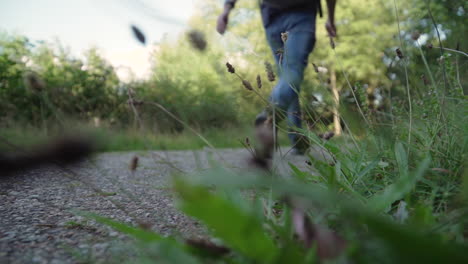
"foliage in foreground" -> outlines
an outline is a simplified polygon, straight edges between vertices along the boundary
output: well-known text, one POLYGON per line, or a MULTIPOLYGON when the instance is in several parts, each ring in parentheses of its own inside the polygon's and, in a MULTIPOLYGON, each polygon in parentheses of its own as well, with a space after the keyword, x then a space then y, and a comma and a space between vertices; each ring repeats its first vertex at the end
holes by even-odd
MULTIPOLYGON (((451 198, 439 196, 436 189, 429 190, 424 186, 435 182, 435 173, 431 173, 429 157, 419 161, 415 169, 409 167, 406 151, 400 141, 395 144, 391 161, 384 163, 379 159, 369 162, 356 152, 351 156, 340 155, 333 144, 321 143, 336 158, 333 164, 321 161, 315 161, 318 174, 291 166, 294 173, 289 177, 253 171, 236 172, 220 168, 183 178, 176 176, 174 184, 179 200, 179 208, 185 213, 201 221, 208 229, 217 242, 208 241, 195 241, 163 237, 153 232, 136 228, 94 215, 89 216, 100 222, 106 224, 141 241, 143 248, 151 247, 154 261, 168 263, 219 263, 312 263, 321 260, 332 260, 341 263, 347 260, 357 263, 442 263, 467 263, 466 226, 468 222, 466 201, 458 194, 451 198), (458 205, 453 207, 443 215, 437 212, 437 206, 445 202, 458 205), (385 176, 379 180, 370 180, 377 175, 392 172, 394 180, 385 184, 392 176, 385 176), (433 193, 429 197, 424 194, 429 191, 433 193)), ((147 256, 141 256, 141 263, 145 260, 147 256)))

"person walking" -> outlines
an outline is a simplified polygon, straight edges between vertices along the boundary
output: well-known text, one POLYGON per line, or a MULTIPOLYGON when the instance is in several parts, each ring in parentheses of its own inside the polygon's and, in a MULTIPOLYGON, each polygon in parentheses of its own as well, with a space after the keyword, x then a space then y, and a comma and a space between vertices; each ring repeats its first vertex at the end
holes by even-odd
MULTIPOLYGON (((255 123, 256 127, 262 124, 275 112, 275 121, 280 121, 286 117, 289 129, 288 136, 292 145, 292 152, 299 155, 303 155, 309 146, 308 141, 297 132, 297 128, 302 128, 302 120, 299 99, 300 85, 303 79, 304 71, 308 63, 308 56, 313 50, 315 42, 316 14, 322 15, 322 10, 320 0, 260 0, 260 8, 262 20, 268 43, 272 51, 279 73, 279 81, 273 89, 269 99, 271 106, 264 110, 256 118, 255 123)), ((225 0, 224 10, 217 20, 217 30, 220 34, 224 34, 227 28, 230 14, 238 0, 225 0)), ((328 17, 325 27, 330 37, 336 37, 337 33, 335 22, 335 10, 336 0, 327 0, 328 17)))

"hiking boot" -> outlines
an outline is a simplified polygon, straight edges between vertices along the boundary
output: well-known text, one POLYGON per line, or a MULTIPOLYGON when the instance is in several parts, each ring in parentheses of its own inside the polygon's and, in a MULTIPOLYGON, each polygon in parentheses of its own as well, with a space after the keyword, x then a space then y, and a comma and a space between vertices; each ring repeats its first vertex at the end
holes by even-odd
POLYGON ((268 118, 269 115, 268 114, 267 110, 263 110, 262 112, 257 115, 254 123, 255 127, 259 127, 257 126, 264 124, 268 118))
POLYGON ((300 134, 298 135, 297 136, 296 142, 294 145, 291 151, 293 155, 303 155, 306 153, 310 146, 310 142, 308 138, 305 136, 301 134, 300 134))
POLYGON ((278 123, 285 119, 286 116, 283 114, 281 114, 279 110, 277 112, 276 110, 275 118, 273 118, 273 114, 274 110, 270 107, 267 107, 261 112, 257 115, 254 123, 255 127, 264 123, 269 120, 272 124, 274 120, 277 124, 278 123))
POLYGON ((319 134, 318 136, 323 139, 328 141, 329 140, 335 135, 335 133, 331 131, 330 131, 328 132, 327 132, 323 134, 319 134))
POLYGON ((290 152, 291 155, 300 156, 306 155, 305 154, 307 151, 307 149, 300 149, 295 147, 291 149, 290 152))
POLYGON ((273 120, 272 116, 267 108, 260 113, 256 117, 254 122, 255 128, 256 139, 259 143, 259 146, 256 147, 256 153, 257 157, 269 159, 273 157, 274 148, 278 148, 277 143, 275 139, 277 135, 278 128, 275 129, 275 135, 273 132, 273 120))

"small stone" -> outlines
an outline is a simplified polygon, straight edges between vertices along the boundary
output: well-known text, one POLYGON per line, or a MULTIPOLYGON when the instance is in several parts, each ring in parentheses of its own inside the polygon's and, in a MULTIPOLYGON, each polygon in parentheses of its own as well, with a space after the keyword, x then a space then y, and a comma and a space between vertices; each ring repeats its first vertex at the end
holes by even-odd
POLYGON ((37 242, 40 243, 44 242, 49 239, 45 236, 40 236, 39 238, 38 236, 37 242))
POLYGON ((32 235, 29 236, 24 238, 23 237, 22 241, 27 242, 31 242, 36 240, 37 239, 36 236, 32 235))
POLYGON ((32 258, 32 262, 35 263, 43 263, 44 261, 41 257, 37 256, 35 256, 32 258))

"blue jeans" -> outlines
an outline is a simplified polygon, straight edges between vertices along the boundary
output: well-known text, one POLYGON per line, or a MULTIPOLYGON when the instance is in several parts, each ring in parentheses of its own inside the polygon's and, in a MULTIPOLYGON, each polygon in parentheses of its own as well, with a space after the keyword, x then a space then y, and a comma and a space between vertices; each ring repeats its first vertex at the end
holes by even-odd
MULTIPOLYGON (((261 11, 267 39, 274 56, 278 69, 279 79, 270 96, 270 102, 274 105, 281 116, 287 116, 288 126, 293 132, 295 127, 301 129, 302 123, 299 99, 300 85, 303 79, 304 71, 308 63, 308 57, 314 48, 315 40, 315 36, 316 14, 315 10, 299 10, 280 12, 275 9, 273 13, 269 7, 262 6, 261 11), (285 32, 289 32, 287 40, 284 44, 280 34, 285 32), (278 53, 279 50, 283 52, 278 53)), ((291 132, 287 135, 294 146, 298 140, 298 133, 291 132)))

